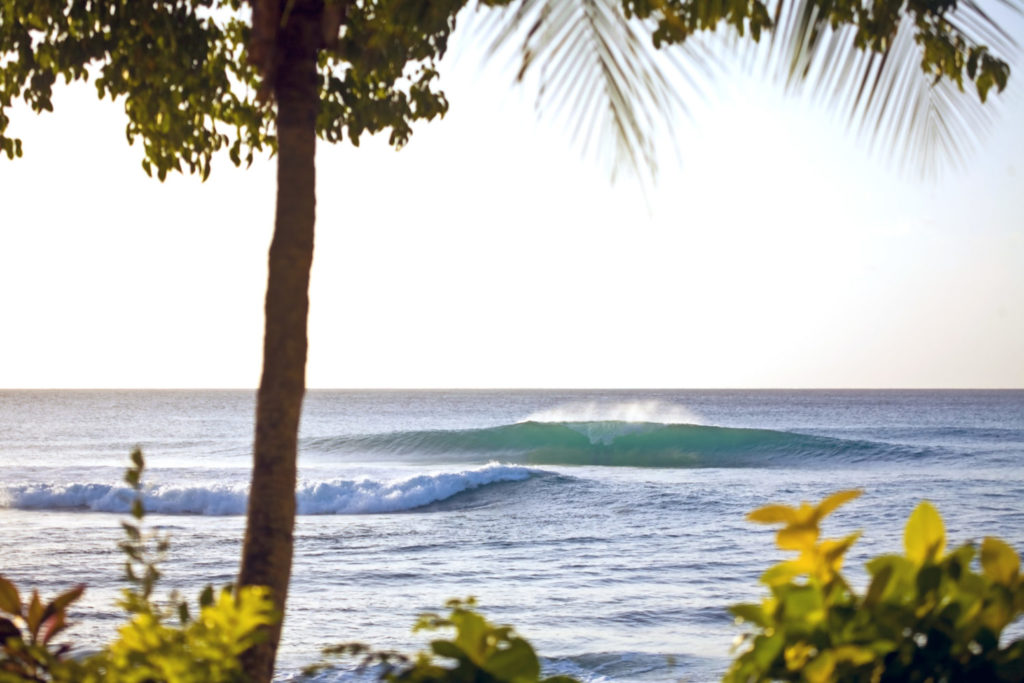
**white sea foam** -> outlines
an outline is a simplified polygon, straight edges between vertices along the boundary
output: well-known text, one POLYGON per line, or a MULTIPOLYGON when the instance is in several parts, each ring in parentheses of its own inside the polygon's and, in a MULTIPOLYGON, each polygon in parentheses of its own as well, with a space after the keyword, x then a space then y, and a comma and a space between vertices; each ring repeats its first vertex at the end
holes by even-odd
POLYGON ((574 402, 566 403, 530 414, 524 421, 547 422, 596 422, 600 421, 641 422, 669 424, 683 424, 704 425, 704 419, 692 411, 680 405, 656 400, 644 400, 642 401, 610 402, 574 402))
MULTIPOLYGON (((395 512, 413 509, 448 498, 461 492, 494 483, 526 480, 534 472, 529 468, 492 463, 478 468, 451 472, 435 472, 403 479, 379 480, 366 478, 355 480, 337 479, 300 483, 296 494, 299 514, 365 514, 395 512)), ((105 512, 127 513, 135 494, 129 487, 98 484, 22 484, 0 489, 0 506, 21 509, 82 509, 105 512)), ((244 515, 247 502, 247 484, 211 484, 206 486, 181 487, 160 485, 147 488, 143 494, 146 511, 161 514, 226 515, 244 515)))

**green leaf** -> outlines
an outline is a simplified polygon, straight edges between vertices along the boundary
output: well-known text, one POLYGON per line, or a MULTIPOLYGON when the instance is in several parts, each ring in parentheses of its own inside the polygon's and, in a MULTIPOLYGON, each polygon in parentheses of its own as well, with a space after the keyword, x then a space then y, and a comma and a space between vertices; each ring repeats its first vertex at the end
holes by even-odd
POLYGON ((944 525, 941 517, 935 508, 928 501, 922 501, 911 514, 905 527, 904 540, 906 555, 912 562, 919 565, 939 559, 944 551, 946 542, 944 525))
POLYGON ((801 569, 795 562, 785 562, 774 565, 764 572, 760 578, 761 583, 771 586, 783 585, 802 573, 801 569))
POLYGON ((431 650, 438 656, 450 658, 459 661, 466 661, 470 659, 461 648, 451 641, 447 640, 435 640, 430 643, 431 650))
POLYGON ((819 621, 823 615, 821 611, 824 605, 824 599, 820 590, 815 586, 810 585, 806 586, 791 586, 783 598, 783 607, 786 621, 795 620, 813 623, 819 621))
POLYGON ((741 603, 729 607, 729 611, 739 620, 753 623, 762 628, 768 626, 768 620, 766 619, 762 605, 754 603, 741 603))
POLYGON ((983 541, 981 548, 981 563, 984 575, 994 582, 1006 586, 1012 586, 1019 574, 1020 560, 1014 549, 998 538, 986 537, 983 541))
POLYGON ((456 609, 451 616, 451 621, 456 625, 457 633, 454 642, 475 662, 480 666, 483 662, 485 657, 486 641, 486 635, 488 630, 488 624, 482 616, 474 612, 456 609))
POLYGON ((534 681, 540 676, 540 665, 537 657, 532 647, 523 638, 511 638, 508 642, 508 648, 498 650, 487 659, 484 668, 500 680, 513 681, 524 679, 534 681))
POLYGON ((785 643, 785 638, 782 632, 777 632, 769 637, 762 635, 757 636, 754 640, 754 645, 750 654, 754 662, 763 670, 767 670, 773 661, 778 657, 782 650, 785 643))
POLYGON ((893 575, 893 566, 890 564, 882 567, 873 577, 866 595, 864 599, 864 604, 869 607, 873 606, 880 601, 885 592, 893 575))
POLYGON ((199 598, 200 607, 208 607, 213 605, 215 597, 214 590, 212 585, 206 585, 201 592, 199 598))
POLYGON ((919 596, 924 596, 931 592, 938 590, 941 583, 942 571, 938 566, 932 565, 926 565, 920 568, 916 578, 916 583, 919 596))
POLYGON ((26 624, 31 638, 35 641, 44 612, 44 607, 41 602, 37 591, 33 590, 32 594, 25 617, 26 624))
POLYGON ((826 683, 833 680, 833 673, 835 669, 835 660, 831 651, 826 650, 808 664, 803 670, 803 678, 810 683, 826 683))

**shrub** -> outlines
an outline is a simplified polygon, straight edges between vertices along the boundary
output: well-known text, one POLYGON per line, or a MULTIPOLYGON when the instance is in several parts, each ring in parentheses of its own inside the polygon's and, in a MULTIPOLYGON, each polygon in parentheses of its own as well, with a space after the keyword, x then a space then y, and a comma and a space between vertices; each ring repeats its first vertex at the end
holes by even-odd
POLYGON ((172 594, 168 605, 159 605, 151 597, 160 575, 158 563, 168 548, 168 538, 143 531, 144 513, 140 493, 144 464, 141 450, 135 449, 125 479, 137 492, 132 508, 133 522, 123 522, 127 539, 119 546, 126 556, 125 573, 128 584, 120 603, 131 619, 119 629, 115 639, 96 653, 78 659, 70 658, 71 645, 54 643, 54 637, 68 627, 68 607, 83 594, 84 586, 77 586, 44 605, 37 592, 24 604, 15 585, 0 575, 0 683, 48 682, 71 683, 231 683, 244 680, 238 657, 262 636, 261 628, 277 619, 267 589, 249 586, 235 592, 230 586, 217 593, 209 586, 200 594, 198 616, 193 619, 187 602, 172 594))
MULTIPOLYGON (((345 644, 325 649, 328 656, 351 655, 362 657, 362 668, 378 667, 379 679, 393 683, 579 683, 569 676, 541 677, 541 667, 533 647, 510 627, 493 625, 473 609, 476 601, 470 598, 466 600, 450 600, 447 604, 451 612, 446 616, 430 613, 421 615, 413 631, 432 631, 453 628, 456 633, 449 639, 440 638, 430 642, 430 651, 420 652, 414 657, 391 651, 375 651, 362 644, 345 644)), ((308 676, 330 664, 322 663, 305 670, 308 676)))
POLYGON ((904 555, 882 555, 866 563, 871 580, 863 596, 853 589, 840 573, 845 553, 859 537, 859 532, 840 539, 820 540, 820 522, 833 510, 859 495, 859 491, 844 491, 828 497, 815 506, 804 503, 797 507, 770 505, 754 511, 747 518, 753 522, 782 525, 775 538, 779 549, 797 552, 797 557, 771 567, 761 577, 771 594, 759 604, 737 604, 730 609, 739 621, 751 622, 756 629, 744 637, 746 649, 736 658, 723 680, 730 682, 773 680, 794 681, 1024 681, 1024 638, 1000 646, 1001 631, 1024 613, 1024 589, 1019 558, 1012 548, 998 538, 985 538, 980 547, 980 567, 971 566, 978 549, 969 543, 947 552, 943 520, 932 505, 923 501, 910 515, 904 532, 904 555))

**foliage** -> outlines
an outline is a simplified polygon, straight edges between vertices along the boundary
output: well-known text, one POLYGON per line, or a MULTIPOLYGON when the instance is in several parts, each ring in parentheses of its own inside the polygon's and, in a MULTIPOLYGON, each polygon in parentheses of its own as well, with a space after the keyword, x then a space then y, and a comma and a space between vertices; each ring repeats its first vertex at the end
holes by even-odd
POLYGON ((79 585, 44 604, 35 589, 28 601, 23 603, 18 590, 12 582, 0 576, 0 682, 15 681, 43 681, 48 671, 59 666, 71 648, 66 644, 57 644, 52 639, 68 627, 67 608, 84 592, 84 586, 79 585))
POLYGON ((242 671, 238 656, 258 641, 258 627, 272 623, 275 617, 267 590, 257 587, 245 587, 235 594, 229 589, 222 590, 215 598, 211 590, 204 591, 200 599, 200 613, 196 619, 188 619, 172 625, 170 616, 155 608, 146 609, 136 614, 129 623, 119 629, 117 638, 100 652, 87 658, 56 679, 89 683, 110 683, 151 682, 184 683, 230 682, 247 680, 242 671))
MULTIPOLYGON (((207 178, 213 154, 225 148, 234 164, 251 163, 257 150, 277 148, 273 112, 248 49, 252 31, 242 0, 169 0, 165 2, 54 0, 3 0, 0 4, 0 150, 10 158, 22 155, 21 140, 6 135, 9 118, 4 111, 20 96, 35 112, 52 111, 52 88, 59 76, 67 82, 93 79, 99 97, 122 98, 129 121, 126 131, 128 142, 143 139, 143 169, 163 180, 168 172, 186 169, 207 178)), ((390 143, 399 147, 409 140, 411 122, 443 114, 449 105, 442 92, 435 90, 436 62, 444 54, 456 14, 467 0, 424 3, 419 0, 388 0, 384 2, 345 3, 344 30, 325 41, 320 59, 317 134, 333 143, 346 136, 357 146, 362 135, 391 128, 390 143)))
MULTIPOLYGON (((362 644, 345 644, 325 649, 325 654, 331 656, 346 655, 360 657, 362 667, 379 667, 379 680, 397 683, 577 683, 573 678, 566 676, 541 677, 540 663, 532 646, 509 626, 495 626, 473 609, 475 601, 471 598, 464 600, 450 600, 447 604, 451 612, 446 616, 430 613, 421 615, 413 631, 434 631, 451 627, 456 631, 452 638, 431 640, 430 651, 418 653, 414 658, 392 651, 375 651, 362 644)), ((321 663, 306 670, 308 676, 329 665, 321 663)))
MULTIPOLYGON (((8 109, 19 96, 36 112, 50 111, 55 81, 92 80, 100 97, 123 98, 129 143, 142 139, 144 171, 164 179, 169 171, 189 171, 207 178, 215 152, 226 149, 233 164, 251 163, 257 151, 277 148, 274 114, 266 86, 274 71, 262 53, 274 53, 257 39, 242 0, 169 0, 162 2, 59 0, 3 0, 0 4, 0 151, 12 158, 22 155, 22 140, 7 135, 8 109)), ((700 67, 707 53, 686 43, 696 34, 728 27, 757 41, 762 33, 776 27, 791 3, 801 16, 797 52, 817 43, 820 35, 830 30, 850 29, 844 47, 888 57, 901 26, 912 28, 916 59, 925 75, 954 83, 960 89, 972 82, 981 99, 1005 87, 1010 67, 981 40, 999 29, 985 13, 967 23, 955 19, 956 4, 945 0, 862 2, 858 0, 807 0, 710 2, 693 0, 481 0, 487 6, 516 5, 498 36, 504 42, 522 34, 520 77, 540 62, 545 82, 538 97, 549 104, 570 102, 582 121, 608 113, 604 126, 626 160, 654 163, 647 134, 652 111, 671 115, 672 90, 645 46, 684 46, 679 54, 700 67)), ((456 16, 468 0, 344 2, 327 0, 324 12, 324 38, 319 57, 317 133, 331 143, 347 138, 357 146, 362 136, 390 129, 390 143, 399 148, 410 139, 412 122, 432 119, 447 112, 448 100, 437 87, 438 61, 445 54, 456 16)), ((257 12, 267 4, 254 2, 257 12)))
POLYGON ((137 492, 131 509, 135 523, 125 522, 126 539, 120 546, 126 556, 125 575, 129 583, 119 603, 132 618, 118 629, 115 639, 96 653, 77 659, 67 657, 73 646, 54 643, 53 638, 69 626, 67 608, 82 595, 85 586, 77 586, 44 605, 34 590, 28 603, 23 605, 16 586, 0 576, 0 683, 56 681, 70 683, 204 683, 244 681, 238 656, 261 638, 260 627, 272 623, 276 618, 267 590, 260 587, 245 587, 235 592, 229 586, 217 593, 209 586, 199 595, 199 615, 193 619, 187 602, 172 594, 169 608, 157 604, 151 595, 160 576, 158 564, 168 546, 168 538, 150 534, 141 529, 145 512, 141 502, 143 458, 139 448, 131 453, 133 465, 124 478, 137 492))
POLYGON ((783 525, 776 537, 778 548, 799 553, 797 557, 769 568, 760 579, 772 592, 761 604, 738 604, 730 609, 739 621, 751 622, 757 629, 744 637, 747 645, 726 674, 725 681, 785 680, 790 681, 1024 681, 1024 638, 999 646, 1002 630, 1024 613, 1024 587, 1018 555, 998 538, 986 537, 980 546, 980 572, 971 566, 978 549, 970 542, 947 553, 944 523, 932 504, 922 501, 909 517, 904 534, 904 555, 881 555, 867 563, 871 583, 863 595, 852 589, 840 572, 845 553, 856 540, 859 532, 840 539, 820 539, 820 522, 835 509, 860 494, 857 490, 833 494, 815 506, 768 505, 752 512, 747 519, 759 523, 783 525))

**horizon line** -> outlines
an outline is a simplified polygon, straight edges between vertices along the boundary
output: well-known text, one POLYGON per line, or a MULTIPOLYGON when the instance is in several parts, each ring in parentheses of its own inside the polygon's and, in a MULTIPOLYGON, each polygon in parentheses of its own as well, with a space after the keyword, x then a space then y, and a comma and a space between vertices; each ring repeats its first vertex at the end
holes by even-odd
MULTIPOLYGON (((459 391, 561 392, 571 391, 588 392, 599 391, 614 392, 719 391, 955 391, 1024 391, 1024 386, 972 386, 966 387, 944 386, 730 386, 680 387, 619 387, 615 386, 561 387, 496 386, 480 387, 439 386, 423 387, 393 387, 389 386, 367 387, 337 387, 316 386, 306 387, 306 391, 367 392, 426 392, 459 391)), ((37 391, 177 391, 258 391, 258 387, 213 387, 205 386, 185 387, 163 386, 135 387, 65 387, 43 386, 39 387, 0 387, 0 392, 37 391)))

